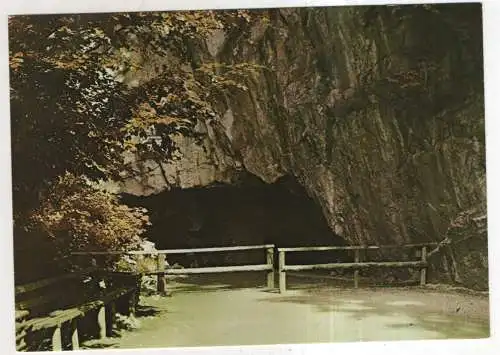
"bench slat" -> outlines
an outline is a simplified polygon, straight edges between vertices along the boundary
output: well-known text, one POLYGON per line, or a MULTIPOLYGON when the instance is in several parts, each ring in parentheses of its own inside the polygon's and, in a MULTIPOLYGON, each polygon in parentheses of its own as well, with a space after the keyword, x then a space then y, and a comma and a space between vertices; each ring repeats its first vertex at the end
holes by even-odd
POLYGON ((134 289, 130 287, 125 287, 113 290, 104 294, 98 294, 91 300, 83 304, 70 308, 57 310, 52 312, 47 316, 34 318, 27 321, 25 327, 29 328, 30 331, 36 331, 41 329, 54 327, 71 320, 82 316, 89 311, 95 309, 108 303, 115 299, 134 291, 134 289))
POLYGON ((27 349, 27 345, 24 341, 23 343, 16 345, 16 351, 26 351, 27 349))
POLYGON ((15 313, 15 319, 16 321, 20 321, 27 317, 29 315, 29 311, 25 310, 16 310, 15 313))
POLYGON ((15 292, 16 296, 25 293, 29 292, 58 283, 62 281, 65 281, 69 279, 75 279, 92 273, 97 269, 92 268, 84 270, 81 271, 73 272, 55 277, 44 279, 30 283, 21 285, 15 287, 15 292))
MULTIPOLYGON (((26 342, 26 336, 30 333, 46 329, 58 329, 69 321, 73 321, 83 316, 90 311, 102 307, 123 296, 134 293, 137 289, 137 282, 124 282, 119 280, 115 284, 115 277, 106 273, 84 271, 70 274, 55 278, 46 279, 36 282, 16 287, 16 307, 15 316, 16 322, 15 326, 16 332, 16 349, 20 351, 27 350, 30 346, 26 342), (107 287, 102 289, 98 286, 103 279, 107 287), (85 277, 91 277, 90 281, 85 282, 85 277)), ((117 278, 122 279, 128 275, 124 274, 117 278)))
POLYGON ((20 311, 28 312, 32 316, 46 315, 56 307, 63 308, 63 309, 73 305, 81 303, 85 298, 89 298, 96 294, 96 289, 94 285, 90 285, 86 288, 77 293, 78 288, 78 284, 77 287, 71 288, 69 292, 65 292, 60 289, 51 289, 49 293, 36 295, 32 295, 31 298, 23 300, 18 300, 16 303, 16 308, 20 311))

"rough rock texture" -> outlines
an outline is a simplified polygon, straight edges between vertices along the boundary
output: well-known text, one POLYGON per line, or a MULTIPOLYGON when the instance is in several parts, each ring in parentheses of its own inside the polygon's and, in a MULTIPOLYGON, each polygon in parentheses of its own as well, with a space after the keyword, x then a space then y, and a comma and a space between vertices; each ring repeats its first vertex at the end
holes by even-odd
POLYGON ((223 183, 232 183, 243 169, 240 161, 226 152, 217 139, 228 139, 216 134, 214 129, 200 120, 196 127, 196 131, 206 136, 200 144, 192 137, 174 136, 173 138, 179 151, 176 155, 177 160, 170 162, 161 162, 148 160, 142 161, 134 154, 129 154, 126 159, 138 173, 132 178, 125 179, 120 185, 121 191, 137 195, 147 195, 154 194, 173 187, 190 188, 210 185, 216 182, 223 183))
POLYGON ((198 122, 197 130, 207 133, 201 147, 186 138, 179 138, 181 160, 163 165, 163 174, 156 163, 139 163, 144 172, 140 181, 125 181, 124 191, 135 194, 149 194, 175 186, 184 188, 204 186, 217 182, 231 183, 237 179, 240 171, 245 170, 270 183, 285 175, 294 176, 320 206, 331 228, 351 243, 397 243, 451 240, 451 247, 442 248, 440 262, 455 280, 472 287, 487 288, 487 247, 483 216, 486 209, 484 114, 482 86, 481 9, 479 5, 444 6, 437 9, 422 7, 283 9, 269 11, 269 18, 252 27, 248 33, 216 33, 200 51, 202 60, 229 63, 247 62, 265 65, 267 69, 246 83, 250 90, 229 92, 218 105, 219 120, 215 123, 198 122), (463 229, 469 231, 467 236, 461 237, 463 229))

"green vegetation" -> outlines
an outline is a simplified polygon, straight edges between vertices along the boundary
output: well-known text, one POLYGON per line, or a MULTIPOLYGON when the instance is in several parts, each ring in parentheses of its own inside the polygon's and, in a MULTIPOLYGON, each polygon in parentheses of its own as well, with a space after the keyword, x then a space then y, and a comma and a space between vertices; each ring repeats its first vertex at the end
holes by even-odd
POLYGON ((129 171, 123 159, 123 152, 131 151, 143 157, 163 161, 171 159, 176 149, 171 137, 176 134, 190 135, 197 119, 215 117, 211 102, 212 96, 228 87, 246 88, 236 80, 258 69, 248 64, 217 66, 200 63, 193 49, 204 44, 202 40, 217 30, 240 30, 251 24, 252 18, 247 11, 222 11, 185 12, 15 16, 9 18, 9 54, 12 138, 14 215, 17 277, 22 279, 25 272, 34 278, 33 252, 42 248, 48 252, 43 257, 48 260, 58 255, 57 261, 74 249, 121 249, 135 246, 147 220, 146 211, 130 209, 122 205, 111 194, 98 190, 95 183, 101 180, 118 179, 129 171), (141 78, 140 82, 131 83, 130 77, 138 76, 146 60, 155 56, 163 59, 151 77, 141 78), (160 139, 148 139, 152 134, 160 139))

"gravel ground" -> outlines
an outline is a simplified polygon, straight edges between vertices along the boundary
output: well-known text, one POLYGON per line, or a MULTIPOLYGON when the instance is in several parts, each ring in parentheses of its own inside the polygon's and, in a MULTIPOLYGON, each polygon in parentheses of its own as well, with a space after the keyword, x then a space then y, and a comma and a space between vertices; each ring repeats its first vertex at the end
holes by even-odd
POLYGON ((217 277, 200 276, 170 281, 171 297, 150 296, 142 299, 138 315, 141 328, 131 331, 123 332, 120 337, 112 338, 107 341, 88 345, 88 347, 135 348, 160 347, 274 344, 325 342, 382 341, 399 340, 480 338, 489 337, 489 304, 487 295, 438 290, 431 288, 362 288, 358 289, 342 288, 319 282, 306 282, 303 278, 297 279, 290 277, 290 290, 283 294, 263 288, 264 275, 241 281, 241 276, 223 275, 217 277))

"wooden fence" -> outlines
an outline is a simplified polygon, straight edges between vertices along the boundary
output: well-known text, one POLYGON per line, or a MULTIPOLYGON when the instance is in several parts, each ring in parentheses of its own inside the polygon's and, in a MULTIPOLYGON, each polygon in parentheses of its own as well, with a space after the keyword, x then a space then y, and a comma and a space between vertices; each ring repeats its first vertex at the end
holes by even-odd
POLYGON ((279 289, 281 294, 286 291, 286 271, 314 270, 329 269, 354 269, 354 287, 358 289, 359 283, 359 269, 378 267, 397 268, 416 268, 420 269, 420 284, 424 286, 426 282, 427 262, 427 248, 438 243, 421 243, 419 244, 395 245, 369 246, 335 246, 313 247, 304 247, 278 248, 279 260, 279 289), (300 265, 286 265, 286 253, 297 252, 309 252, 332 251, 335 250, 354 250, 354 262, 350 263, 331 263, 300 265), (373 262, 365 260, 361 260, 361 251, 374 250, 380 250, 382 249, 417 249, 415 255, 420 260, 414 261, 395 261, 373 262))
POLYGON ((115 255, 148 256, 156 258, 156 270, 143 272, 135 271, 146 275, 157 275, 158 279, 158 292, 165 292, 166 286, 165 275, 176 275, 193 274, 216 273, 240 272, 249 271, 267 271, 267 287, 274 288, 274 252, 275 246, 272 244, 264 245, 241 246, 227 247, 218 247, 185 249, 173 249, 150 251, 119 251, 97 252, 75 252, 71 255, 78 256, 104 256, 115 255), (230 252, 252 250, 257 250, 260 249, 265 249, 266 264, 256 264, 232 266, 201 267, 191 268, 173 268, 169 266, 166 261, 166 255, 181 254, 208 253, 230 252))
MULTIPOLYGON (((278 270, 279 274, 279 292, 286 292, 286 277, 287 271, 291 271, 335 269, 354 269, 354 287, 359 288, 359 270, 376 267, 395 268, 415 268, 420 270, 420 284, 425 286, 427 269, 427 248, 438 244, 430 242, 426 243, 399 245, 364 246, 326 246, 304 247, 277 248, 279 260, 278 270), (297 265, 286 264, 286 253, 333 251, 335 250, 344 251, 352 250, 354 254, 354 262, 346 263, 332 263, 297 265), (415 256, 419 260, 411 261, 369 261, 362 257, 362 251, 377 250, 384 249, 416 249, 415 256)), ((174 249, 150 251, 119 251, 97 252, 75 252, 71 255, 78 256, 140 255, 156 258, 156 269, 151 271, 137 272, 146 275, 158 275, 158 292, 164 292, 166 288, 166 282, 165 275, 174 275, 258 271, 267 271, 267 288, 274 288, 274 255, 275 245, 271 244, 261 245, 225 247, 196 248, 192 249, 174 249), (266 253, 266 263, 246 265, 185 268, 171 268, 166 262, 166 255, 181 254, 212 253, 242 251, 264 249, 266 253)))

